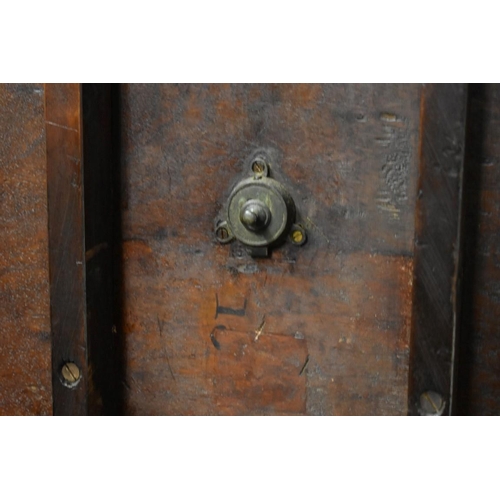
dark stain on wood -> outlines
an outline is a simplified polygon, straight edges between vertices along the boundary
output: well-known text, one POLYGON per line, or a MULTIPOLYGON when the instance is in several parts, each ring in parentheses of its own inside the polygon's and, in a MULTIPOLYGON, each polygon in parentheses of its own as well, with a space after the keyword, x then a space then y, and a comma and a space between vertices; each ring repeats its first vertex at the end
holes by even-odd
POLYGON ((85 280, 86 290, 86 325, 91 383, 89 390, 88 413, 93 414, 115 415, 121 412, 123 369, 123 347, 117 327, 121 323, 116 319, 115 295, 119 296, 119 276, 115 272, 115 227, 119 207, 117 199, 117 191, 120 187, 116 161, 118 157, 116 131, 119 121, 118 111, 115 106, 117 86, 109 84, 82 84, 82 111, 84 171, 85 246, 86 268, 85 280))
POLYGON ((228 315, 241 316, 239 317, 245 316, 247 304, 247 299, 245 298, 244 302, 242 307, 240 308, 227 307, 219 304, 218 294, 216 294, 216 308, 215 319, 217 319, 219 315, 228 315))
POLYGON ((464 415, 500 415, 500 328, 500 133, 500 84, 469 84, 469 106, 464 188, 464 256, 461 343, 458 386, 458 413, 464 415))
POLYGON ((217 332, 226 330, 226 327, 223 325, 216 325, 212 330, 210 334, 210 339, 214 347, 218 350, 220 350, 221 346, 219 342, 216 337, 217 332))

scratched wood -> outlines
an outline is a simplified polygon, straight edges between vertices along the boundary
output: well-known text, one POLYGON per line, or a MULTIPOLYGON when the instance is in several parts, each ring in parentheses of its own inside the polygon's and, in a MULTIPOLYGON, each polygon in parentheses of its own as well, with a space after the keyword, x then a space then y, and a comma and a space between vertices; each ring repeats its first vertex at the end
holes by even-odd
POLYGON ((422 94, 420 161, 417 203, 415 213, 414 291, 413 302, 411 354, 409 385, 409 415, 422 415, 421 398, 430 391, 441 396, 442 404, 434 405, 434 411, 439 414, 453 414, 455 410, 456 374, 458 339, 460 293, 461 217, 466 114, 467 108, 467 84, 431 84, 424 87, 422 94))
POLYGON ((453 412, 455 365, 459 360, 458 413, 498 415, 497 254, 497 157, 499 98, 498 85, 470 87, 465 183, 465 240, 463 308, 460 314, 460 202, 466 86, 361 85, 46 85, 14 85, 1 85, 0 90, 0 131, 1 219, 5 236, 0 248, 0 328, 4 334, 0 349, 0 414, 246 414, 257 415, 292 414, 419 414, 419 394, 428 389, 444 394, 447 414, 453 412), (260 146, 274 150, 284 182, 292 193, 308 233, 308 243, 300 249, 287 244, 266 259, 250 259, 238 244, 219 246, 212 235, 213 222, 242 169, 244 159, 260 146), (65 361, 76 361, 84 374, 78 387, 70 389, 61 384, 60 368, 65 361), (49 315, 49 283, 52 308, 52 326, 49 315), (455 351, 461 332, 461 356, 455 351))
POLYGON ((113 129, 113 87, 108 84, 46 84, 47 176, 49 208, 50 282, 52 321, 52 364, 54 411, 56 415, 116 414, 120 412, 120 349, 114 315, 113 224, 115 217, 113 189, 116 169, 113 158, 117 157, 113 129), (74 387, 64 383, 61 368, 67 362, 75 363, 81 371, 81 381, 74 387))
POLYGON ((466 164, 464 188, 465 195, 464 254, 464 291, 462 305, 462 347, 459 358, 458 413, 468 415, 500 415, 500 274, 500 92, 500 84, 470 84, 466 164))
POLYGON ((121 90, 121 136, 122 298, 125 374, 124 412, 128 414, 239 414, 378 415, 407 413, 414 240, 414 213, 417 189, 421 85, 122 85, 121 90), (237 245, 219 246, 212 235, 213 222, 228 193, 228 189, 241 174, 243 160, 258 147, 272 148, 279 158, 281 170, 307 226, 308 242, 303 248, 286 245, 267 259, 250 259, 237 245))
POLYGON ((81 85, 77 84, 46 84, 45 89, 45 103, 49 232, 49 249, 52 338, 52 378, 54 409, 54 415, 85 415, 88 411, 88 399, 89 377, 87 359, 85 288, 84 206, 83 198, 81 85), (64 385, 61 373, 63 365, 68 362, 75 363, 80 371, 80 382, 74 387, 68 387, 64 385))
POLYGON ((2 237, 0 251, 0 415, 46 415, 52 412, 49 289, 47 215, 47 201, 45 165, 44 101, 43 84, 1 84, 0 90, 0 223, 2 237))

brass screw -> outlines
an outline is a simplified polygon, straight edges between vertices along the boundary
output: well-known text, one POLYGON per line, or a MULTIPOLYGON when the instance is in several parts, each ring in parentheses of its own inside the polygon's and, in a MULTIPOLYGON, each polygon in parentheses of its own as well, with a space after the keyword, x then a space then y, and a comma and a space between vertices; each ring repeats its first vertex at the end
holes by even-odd
POLYGON ((79 367, 75 363, 71 362, 66 362, 61 369, 61 375, 63 379, 63 383, 68 386, 76 386, 79 382, 81 377, 81 373, 79 367))
POLYGON ((216 237, 220 240, 225 240, 227 239, 229 235, 228 230, 224 227, 218 227, 216 231, 216 237))
POLYGON ((304 237, 303 233, 299 230, 295 230, 292 234, 292 239, 294 242, 295 243, 299 244, 303 241, 304 237))
POLYGON ((259 158, 259 159, 254 160, 252 164, 252 171, 257 174, 261 174, 265 172, 266 168, 266 164, 264 160, 259 158))
POLYGON ((300 226, 294 225, 290 234, 290 238, 293 244, 299 246, 305 244, 306 240, 306 234, 305 232, 300 226))
POLYGON ((442 415, 445 407, 445 402, 442 396, 434 391, 428 391, 423 393, 420 397, 420 414, 427 416, 438 416, 442 415))

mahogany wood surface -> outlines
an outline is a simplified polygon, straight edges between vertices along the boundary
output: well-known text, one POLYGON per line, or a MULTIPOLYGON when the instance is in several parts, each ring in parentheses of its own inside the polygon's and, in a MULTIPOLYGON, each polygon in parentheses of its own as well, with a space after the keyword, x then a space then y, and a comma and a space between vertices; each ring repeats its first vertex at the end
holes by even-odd
POLYGON ((116 216, 113 203, 115 187, 114 139, 112 117, 112 86, 108 84, 47 84, 46 90, 47 168, 49 207, 52 333, 52 364, 54 395, 54 414, 120 414, 120 347, 115 324, 115 303, 113 253, 113 222, 116 216), (67 362, 75 363, 81 375, 77 385, 68 386, 62 375, 62 366, 67 362))
POLYGON ((126 371, 125 412, 129 414, 299 414, 322 415, 369 414, 406 414, 412 297, 414 218, 419 161, 420 85, 122 85, 121 90, 121 139, 123 243, 123 303, 126 371), (237 245, 221 246, 213 238, 213 222, 232 185, 239 178, 243 161, 259 147, 273 148, 307 227, 308 243, 302 248, 286 245, 267 259, 251 259, 237 245))
POLYGON ((90 414, 179 415, 420 415, 422 394, 432 390, 443 398, 442 414, 499 415, 497 267, 498 247, 498 149, 500 94, 498 85, 320 84, 177 84, 0 84, 0 220, 3 238, 0 244, 0 415, 85 415, 90 414), (272 152, 271 177, 278 177, 292 194, 307 234, 307 243, 299 248, 287 242, 266 258, 251 258, 238 242, 221 246, 214 237, 214 223, 234 184, 244 177, 244 163, 260 147, 272 152), (60 371, 66 362, 77 363, 82 377, 74 388, 64 385, 60 371))
POLYGON ((1 231, 0 254, 0 415, 46 415, 52 413, 50 310, 49 293, 46 164, 45 159, 44 88, 42 84, 1 84, 0 89, 0 225, 1 231))
POLYGON ((47 173, 49 229, 49 247, 52 341, 52 379, 54 402, 54 415, 87 415, 89 379, 87 356, 86 311, 85 302, 85 239, 83 194, 82 107, 81 86, 77 84, 47 84, 45 88, 45 109, 47 152, 47 173), (63 384, 62 369, 66 363, 75 363, 80 375, 78 384, 74 387, 68 387, 63 384))
POLYGON ((415 241, 411 356, 409 387, 409 414, 414 415, 421 413, 421 398, 430 392, 438 394, 440 403, 434 404, 433 413, 450 414, 454 412, 456 385, 456 367, 458 355, 459 311, 461 282, 460 275, 462 198, 467 100, 467 86, 463 84, 425 84, 422 94, 421 114, 420 163, 417 202, 415 213, 415 241))

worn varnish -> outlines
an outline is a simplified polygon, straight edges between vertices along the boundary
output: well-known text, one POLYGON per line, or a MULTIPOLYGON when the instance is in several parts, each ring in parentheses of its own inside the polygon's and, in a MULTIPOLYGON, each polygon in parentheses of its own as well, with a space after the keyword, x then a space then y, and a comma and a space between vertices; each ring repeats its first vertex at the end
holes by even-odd
POLYGON ((424 86, 421 104, 421 136, 419 152, 420 157, 417 205, 415 211, 414 287, 413 300, 411 356, 409 387, 409 413, 414 416, 422 413, 422 398, 429 399, 426 395, 430 391, 438 396, 440 404, 431 405, 432 414, 450 414, 454 412, 454 404, 459 320, 461 252, 461 218, 467 89, 466 84, 432 84, 424 86))
POLYGON ((45 109, 49 230, 49 247, 52 343, 52 378, 54 397, 54 415, 83 415, 87 414, 89 383, 85 296, 85 247, 83 191, 82 110, 81 86, 77 84, 47 84, 45 88, 45 109), (75 363, 79 370, 80 377, 77 385, 73 387, 65 386, 61 375, 63 366, 68 362, 75 363))
POLYGON ((133 414, 406 414, 412 296, 414 217, 419 157, 420 85, 122 85, 121 90, 121 129, 123 289, 122 293, 123 333, 125 340, 125 413, 133 414), (245 256, 238 244, 219 246, 212 234, 213 222, 232 185, 239 177, 244 159, 258 147, 272 148, 280 159, 281 169, 303 218, 307 221, 308 243, 300 248, 285 245, 268 259, 255 260, 245 256))
POLYGON ((85 84, 49 84, 45 86, 46 102, 47 172, 49 212, 50 280, 52 331, 52 374, 54 401, 54 415, 116 414, 120 412, 120 351, 116 325, 113 254, 116 211, 114 205, 116 153, 115 135, 113 131, 113 89, 111 85, 85 84), (78 385, 68 384, 64 378, 62 368, 67 363, 74 363, 81 376, 78 385))
POLYGON ((462 347, 459 359, 459 375, 458 386, 459 398, 458 413, 468 415, 500 415, 500 409, 500 223, 500 86, 496 84, 470 84, 469 109, 464 194, 465 205, 464 210, 465 217, 464 230, 465 245, 464 250, 464 289, 462 307, 462 347))
POLYGON ((496 85, 356 85, 149 85, 51 84, 0 86, 0 153, 2 242, 0 249, 0 414, 127 414, 292 415, 422 414, 421 397, 426 390, 439 393, 443 400, 442 414, 498 414, 497 262, 497 159, 499 92, 496 85), (213 225, 235 182, 242 179, 245 160, 259 148, 267 148, 277 160, 270 168, 292 194, 309 239, 300 249, 288 243, 263 259, 251 259, 237 241, 224 247, 214 240, 213 225), (78 364, 82 378, 76 387, 64 387, 60 369, 67 362, 78 364))
POLYGON ((43 84, 1 84, 0 89, 0 223, 2 239, 0 249, 0 415, 45 415, 52 414, 50 318, 49 304, 47 206, 45 154, 44 99, 43 84))

